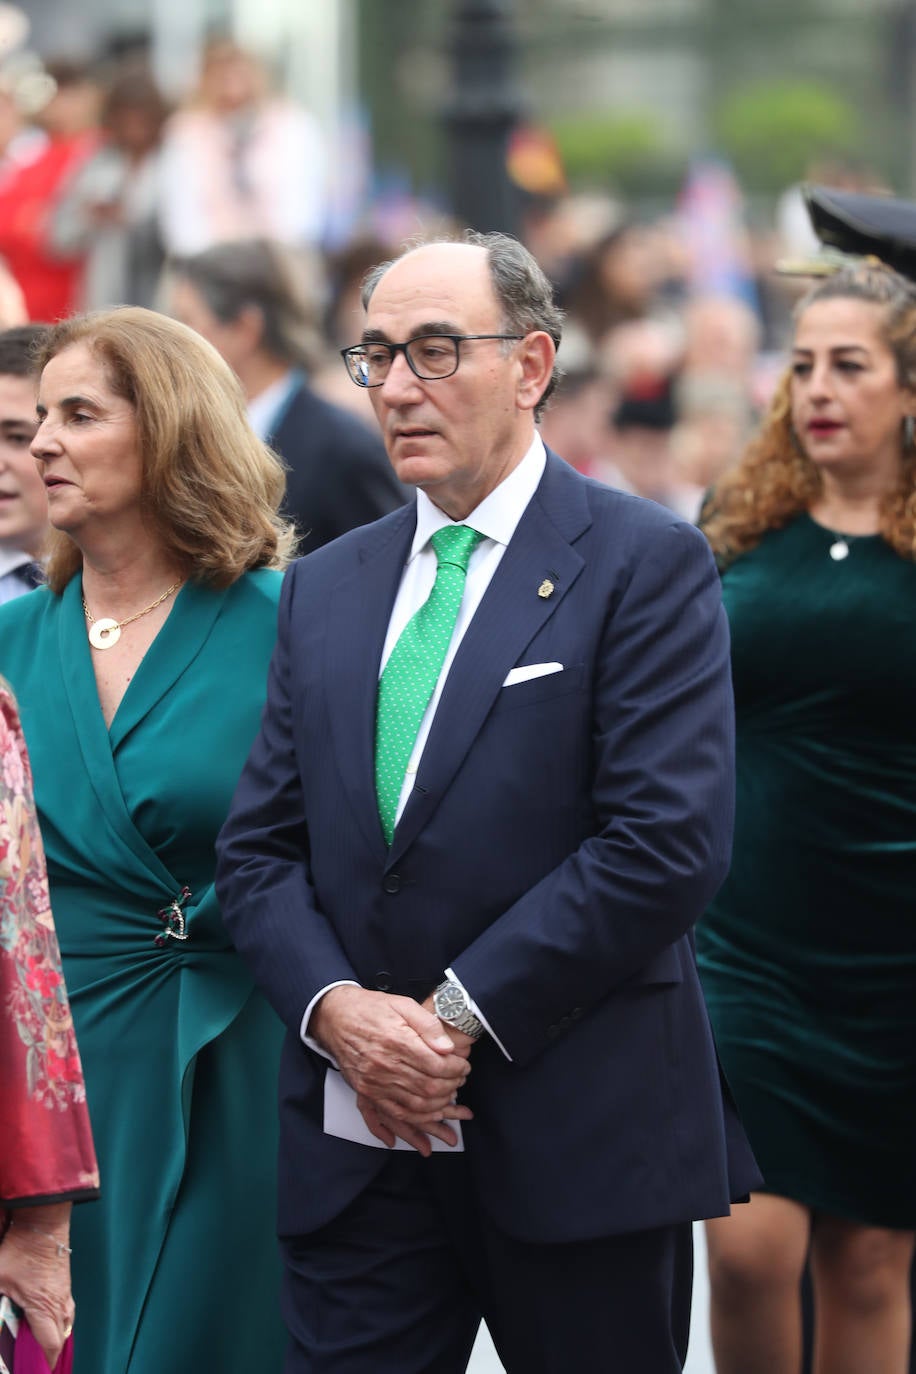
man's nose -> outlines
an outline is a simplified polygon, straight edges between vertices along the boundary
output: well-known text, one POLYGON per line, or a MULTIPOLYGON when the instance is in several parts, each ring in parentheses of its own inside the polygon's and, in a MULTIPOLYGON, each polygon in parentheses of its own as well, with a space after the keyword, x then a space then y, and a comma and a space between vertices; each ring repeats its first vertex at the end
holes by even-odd
POLYGON ((391 405, 401 404, 405 397, 415 396, 418 391, 422 394, 420 380, 412 370, 403 351, 398 351, 394 356, 380 391, 381 398, 391 405))

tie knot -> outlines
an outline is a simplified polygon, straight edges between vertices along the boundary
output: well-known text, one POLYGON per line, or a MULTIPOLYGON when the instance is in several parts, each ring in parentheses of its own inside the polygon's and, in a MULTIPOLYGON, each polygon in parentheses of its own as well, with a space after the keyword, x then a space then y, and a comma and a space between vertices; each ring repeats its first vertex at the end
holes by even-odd
POLYGON ((454 525, 441 528, 431 536, 431 542, 437 557, 438 567, 447 564, 456 566, 466 573, 470 556, 484 536, 467 525, 454 525))
POLYGON ((17 570, 18 576, 28 587, 33 589, 43 585, 45 579, 43 566, 39 563, 35 562, 30 562, 20 566, 17 570))

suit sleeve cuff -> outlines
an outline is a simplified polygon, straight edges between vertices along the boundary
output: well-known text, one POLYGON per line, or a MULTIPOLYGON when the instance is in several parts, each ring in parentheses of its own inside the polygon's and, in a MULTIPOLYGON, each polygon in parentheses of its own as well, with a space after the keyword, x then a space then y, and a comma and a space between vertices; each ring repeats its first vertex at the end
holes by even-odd
POLYGON ((446 968, 445 973, 446 978, 460 987, 467 999, 470 1010, 477 1016, 486 1032, 495 1043, 508 1061, 512 1063, 512 1058, 502 1043, 493 1031, 484 1014, 468 990, 457 976, 452 968, 446 968))
POLYGON ((307 1030, 310 1019, 314 1009, 318 1003, 332 988, 340 986, 361 986, 353 980, 338 980, 322 988, 312 999, 308 1005, 303 1016, 300 1027, 300 1037, 304 1044, 330 1062, 335 1068, 339 1069, 336 1059, 312 1037, 308 1035, 307 1030))

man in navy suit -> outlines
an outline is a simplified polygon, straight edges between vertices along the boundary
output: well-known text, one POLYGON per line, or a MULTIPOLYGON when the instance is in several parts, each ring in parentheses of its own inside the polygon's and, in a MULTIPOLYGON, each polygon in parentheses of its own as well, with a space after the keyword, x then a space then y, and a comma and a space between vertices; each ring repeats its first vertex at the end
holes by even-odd
POLYGON ((218 888, 230 932, 289 1029, 281 1069, 280 1235, 285 1261, 283 1306, 291 1337, 287 1374, 463 1371, 482 1314, 508 1371, 562 1374, 588 1369, 655 1374, 682 1369, 689 1323, 692 1219, 723 1214, 760 1179, 720 1074, 694 966, 691 928, 727 871, 732 817, 732 724, 727 635, 713 559, 698 532, 661 507, 585 480, 543 447, 534 423, 552 387, 560 321, 547 280, 526 250, 507 237, 469 235, 466 242, 424 245, 369 274, 363 340, 345 353, 352 379, 369 389, 396 476, 418 489, 416 503, 319 550, 287 573, 264 718, 220 841, 218 888), (439 655, 395 782, 386 773, 391 733, 416 709, 408 699, 434 645, 439 655), (442 569, 457 525, 471 528, 466 572, 442 569), (457 590, 445 616, 444 583, 457 590))

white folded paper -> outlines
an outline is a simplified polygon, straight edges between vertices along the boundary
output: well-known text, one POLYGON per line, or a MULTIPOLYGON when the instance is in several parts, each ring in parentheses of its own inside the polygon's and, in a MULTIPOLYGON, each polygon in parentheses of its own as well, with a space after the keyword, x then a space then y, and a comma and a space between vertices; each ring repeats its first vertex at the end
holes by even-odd
MULTIPOLYGON (((325 1080, 324 1105, 324 1133, 361 1144, 382 1149, 389 1148, 370 1132, 358 1107, 355 1093, 339 1071, 329 1067, 325 1080)), ((428 1137, 433 1151, 460 1152, 464 1150, 464 1146, 460 1121, 449 1121, 449 1125, 456 1133, 458 1140, 456 1146, 450 1146, 433 1136, 428 1137)), ((414 1151, 413 1146, 397 1137, 393 1149, 414 1151)))

